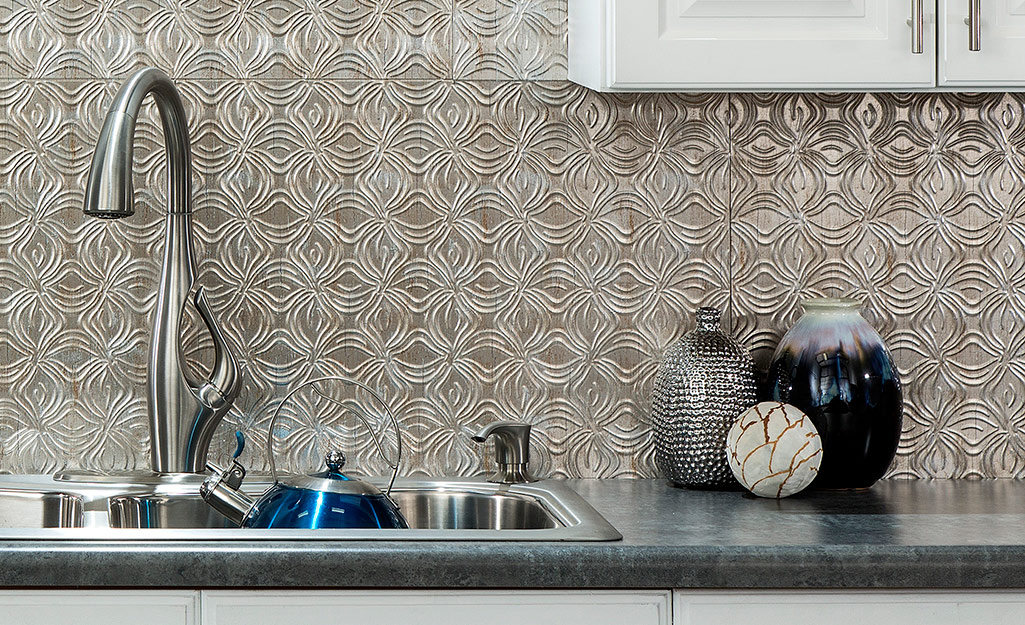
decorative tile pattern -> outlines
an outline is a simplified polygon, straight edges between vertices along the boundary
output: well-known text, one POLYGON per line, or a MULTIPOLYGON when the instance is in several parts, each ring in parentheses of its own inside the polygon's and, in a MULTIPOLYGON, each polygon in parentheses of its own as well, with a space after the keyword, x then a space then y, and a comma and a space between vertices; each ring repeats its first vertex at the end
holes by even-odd
POLYGON ((454 78, 466 79, 565 80, 568 72, 567 47, 567 0, 455 0, 453 60, 454 78))
MULTIPOLYGON (((1025 98, 1017 94, 601 95, 567 83, 565 0, 133 1, 0 0, 0 470, 139 469, 148 464, 144 385, 148 329, 162 241, 163 155, 153 110, 138 128, 135 217, 110 224, 81 214, 82 188, 106 104, 123 77, 143 65, 159 65, 175 77, 186 103, 193 135, 196 241, 202 280, 244 362, 246 383, 237 408, 218 431, 212 454, 228 453, 236 427, 250 436, 245 462, 265 469, 268 420, 288 388, 315 375, 349 374, 380 390, 407 433, 405 473, 472 474, 486 469, 491 457, 468 440, 474 429, 495 418, 523 418, 535 424, 534 459, 543 474, 613 477, 655 474, 648 416, 652 377, 663 350, 691 326, 692 310, 705 303, 726 308, 724 319, 764 363, 807 295, 851 295, 866 300, 867 316, 882 332, 905 376, 909 406, 895 476, 1025 476, 1025 356, 1025 98)), ((367 433, 351 419, 315 420, 297 411, 282 419, 277 447, 284 467, 305 471, 327 446, 342 446, 365 472, 385 472, 367 433)), ((209 359, 209 341, 194 322, 185 347, 200 370, 209 359)))
POLYGON ((781 334, 799 317, 801 296, 854 296, 866 301, 866 317, 879 329, 902 370, 907 403, 905 429, 893 475, 923 477, 1002 477, 1022 475, 1019 428, 1025 415, 1019 403, 1022 308, 1016 293, 1023 284, 1017 277, 1023 251, 1015 212, 1022 164, 1020 137, 1012 138, 1022 120, 1022 99, 1015 95, 926 94, 913 96, 849 94, 840 96, 807 95, 735 96, 738 114, 733 133, 737 156, 733 203, 732 240, 737 279, 733 299, 741 336, 755 348, 755 356, 764 366, 781 334))
POLYGON ((0 37, 7 43, 0 52, 0 59, 10 65, 13 77, 56 79, 123 78, 141 66, 156 65, 176 78, 295 79, 359 78, 438 79, 451 77, 452 11, 451 0, 252 0, 245 2, 158 0, 113 1, 107 0, 4 0, 13 5, 0 13, 0 37))
MULTIPOLYGON (((482 453, 467 435, 494 417, 527 418, 537 425, 534 454, 544 471, 562 475, 634 475, 650 473, 646 397, 659 352, 683 330, 679 324, 697 304, 728 302, 727 156, 726 97, 601 96, 567 83, 367 81, 180 81, 192 119, 196 179, 196 230, 202 279, 245 363, 247 382, 238 408, 218 433, 213 454, 227 453, 235 426, 250 435, 246 461, 265 469, 264 445, 270 416, 286 389, 314 375, 345 373, 381 389, 408 434, 406 472, 471 473, 482 470, 482 453)), ((139 130, 136 217, 111 223, 88 220, 79 211, 92 140, 115 82, 28 80, 4 88, 3 192, 17 210, 4 213, 9 259, 0 259, 0 309, 7 352, 2 381, 10 390, 0 411, 4 469, 23 471, 73 466, 111 470, 146 466, 144 362, 161 235, 162 159, 153 111, 139 130)), ((281 427, 286 467, 305 469, 329 442, 351 449, 368 470, 384 470, 355 422, 317 424, 295 417, 281 427)), ((204 359, 202 340, 189 351, 204 359)))

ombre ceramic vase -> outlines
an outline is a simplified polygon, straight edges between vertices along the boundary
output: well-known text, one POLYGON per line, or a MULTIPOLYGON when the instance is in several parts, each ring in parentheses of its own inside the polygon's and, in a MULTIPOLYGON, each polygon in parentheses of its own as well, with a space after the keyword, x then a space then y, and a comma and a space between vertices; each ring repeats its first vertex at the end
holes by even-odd
POLYGON ((903 404, 901 385, 896 367, 880 336, 859 313, 861 305, 857 300, 821 298, 803 301, 804 314, 783 338, 776 350, 769 373, 768 384, 772 399, 796 406, 810 417, 822 439, 822 465, 811 487, 837 489, 868 488, 884 475, 894 458, 902 429, 903 404))

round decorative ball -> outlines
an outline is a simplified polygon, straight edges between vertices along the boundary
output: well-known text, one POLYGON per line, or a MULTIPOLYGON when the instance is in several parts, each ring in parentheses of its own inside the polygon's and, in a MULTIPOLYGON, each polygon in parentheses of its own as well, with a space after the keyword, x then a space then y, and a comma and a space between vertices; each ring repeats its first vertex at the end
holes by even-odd
POLYGON ((809 485, 817 475, 822 459, 821 437, 811 420, 801 411, 793 406, 779 402, 762 402, 746 410, 732 426, 727 435, 726 447, 729 466, 739 482, 758 497, 783 498, 799 492, 809 485))

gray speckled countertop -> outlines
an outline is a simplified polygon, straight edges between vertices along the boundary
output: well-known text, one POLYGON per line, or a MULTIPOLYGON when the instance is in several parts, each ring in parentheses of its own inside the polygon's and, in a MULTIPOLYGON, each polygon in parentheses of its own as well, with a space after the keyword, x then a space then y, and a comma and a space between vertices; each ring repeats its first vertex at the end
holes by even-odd
POLYGON ((623 534, 623 541, 602 543, 362 542, 159 542, 0 541, 0 587, 301 587, 706 588, 1025 588, 1025 481, 971 481, 881 482, 868 491, 807 493, 781 501, 757 499, 740 492, 706 492, 677 489, 660 480, 577 480, 568 482, 623 534))

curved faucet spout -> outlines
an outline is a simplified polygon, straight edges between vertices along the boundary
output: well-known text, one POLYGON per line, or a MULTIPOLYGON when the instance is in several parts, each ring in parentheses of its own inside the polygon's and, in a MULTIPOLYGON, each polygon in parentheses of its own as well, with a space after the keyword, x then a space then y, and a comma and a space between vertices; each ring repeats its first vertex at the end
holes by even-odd
POLYGON ((117 92, 105 118, 93 157, 86 189, 84 212, 88 215, 104 218, 117 218, 131 216, 134 212, 132 173, 132 161, 136 121, 146 96, 152 93, 159 112, 162 124, 167 160, 169 213, 191 213, 191 161, 190 142, 185 111, 178 93, 172 81, 160 70, 149 68, 137 72, 128 79, 117 92))
POLYGON ((157 106, 164 135, 168 181, 168 196, 164 250, 150 345, 147 378, 147 401, 151 436, 150 445, 152 469, 158 473, 199 472, 204 471, 206 451, 217 423, 229 409, 238 392, 237 365, 199 289, 196 306, 214 336, 216 361, 212 380, 200 386, 204 392, 199 395, 184 373, 179 345, 181 334, 181 312, 195 281, 196 267, 192 245, 191 155, 187 120, 180 96, 172 81, 160 70, 149 68, 137 72, 128 79, 117 93, 104 121, 93 158, 85 195, 84 213, 103 218, 127 217, 134 213, 132 162, 135 126, 143 101, 151 94, 157 106))

